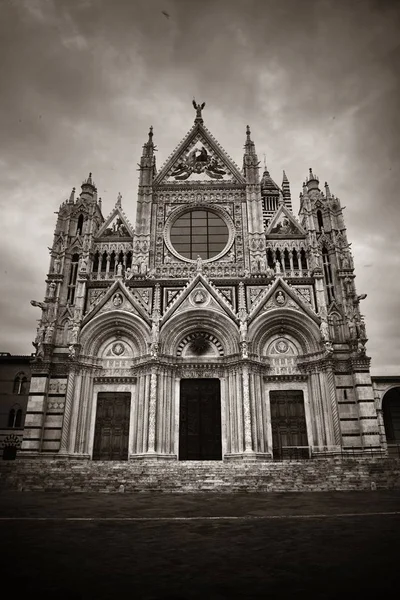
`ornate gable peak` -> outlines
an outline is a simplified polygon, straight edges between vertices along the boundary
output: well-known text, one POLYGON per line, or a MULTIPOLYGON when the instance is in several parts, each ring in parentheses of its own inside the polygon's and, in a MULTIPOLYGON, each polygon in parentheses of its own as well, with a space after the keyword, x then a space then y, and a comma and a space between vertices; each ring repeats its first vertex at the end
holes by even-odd
POLYGON ((169 157, 153 181, 153 185, 178 183, 182 181, 189 183, 195 182, 199 183, 236 183, 245 184, 245 180, 238 167, 231 158, 207 129, 202 122, 196 122, 191 129, 169 157))
POLYGON ((104 295, 88 314, 86 314, 82 322, 82 327, 92 320, 111 299, 111 298, 115 297, 113 304, 114 304, 115 310, 121 310, 120 306, 123 304, 124 297, 130 306, 131 305, 144 321, 150 325, 150 317, 140 304, 125 285, 121 279, 117 279, 110 287, 104 295), (122 295, 122 299, 117 297, 122 295))
POLYGON ((284 204, 281 205, 271 220, 266 231, 266 235, 273 236, 281 236, 285 238, 293 236, 300 237, 306 237, 306 232, 284 204))
POLYGON ((249 315, 249 322, 254 320, 255 318, 263 308, 280 310, 281 309, 293 309, 303 311, 309 316, 318 324, 320 323, 320 318, 315 312, 301 297, 292 286, 287 283, 281 276, 278 276, 273 283, 268 286, 258 297, 251 308, 249 315))
MULTIPOLYGON (((236 321, 238 320, 237 314, 234 311, 228 301, 224 296, 212 283, 204 273, 197 273, 177 295, 172 301, 165 312, 160 323, 165 323, 171 316, 182 304, 197 287, 202 288, 211 295, 217 303, 230 317, 236 321)), ((199 307, 201 307, 202 302, 199 302, 199 307)))
POLYGON ((329 306, 328 309, 328 315, 334 314, 335 313, 342 317, 343 316, 343 312, 341 308, 334 299, 329 306))
POLYGON ((134 229, 128 219, 121 206, 121 195, 119 195, 114 208, 102 225, 96 235, 96 238, 105 237, 107 238, 111 236, 126 237, 133 237, 134 229))

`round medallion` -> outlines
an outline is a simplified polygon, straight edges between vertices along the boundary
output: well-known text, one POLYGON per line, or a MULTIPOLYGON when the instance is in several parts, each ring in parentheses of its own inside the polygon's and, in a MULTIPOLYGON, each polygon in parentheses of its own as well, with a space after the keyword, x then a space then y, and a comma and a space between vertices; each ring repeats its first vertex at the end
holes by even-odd
POLYGON ((118 342, 112 346, 112 351, 115 355, 119 356, 123 354, 125 351, 125 349, 122 343, 118 342))
POLYGON ((275 347, 276 347, 277 352, 281 353, 285 353, 287 352, 289 347, 287 342, 285 340, 281 339, 282 340, 278 340, 275 347))
POLYGON ((194 303, 197 304, 202 304, 206 301, 207 297, 207 295, 205 291, 198 289, 193 294, 192 298, 194 303))

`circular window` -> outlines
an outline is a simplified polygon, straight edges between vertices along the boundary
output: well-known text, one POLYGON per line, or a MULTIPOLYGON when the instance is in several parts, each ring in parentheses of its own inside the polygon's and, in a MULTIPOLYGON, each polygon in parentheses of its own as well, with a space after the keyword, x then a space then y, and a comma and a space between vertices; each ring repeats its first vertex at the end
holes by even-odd
POLYGON ((204 210, 194 209, 184 213, 175 220, 171 227, 169 236, 171 245, 177 254, 189 260, 196 260, 199 255, 202 260, 214 258, 222 252, 227 246, 229 239, 229 230, 227 224, 223 218, 211 210, 204 210))

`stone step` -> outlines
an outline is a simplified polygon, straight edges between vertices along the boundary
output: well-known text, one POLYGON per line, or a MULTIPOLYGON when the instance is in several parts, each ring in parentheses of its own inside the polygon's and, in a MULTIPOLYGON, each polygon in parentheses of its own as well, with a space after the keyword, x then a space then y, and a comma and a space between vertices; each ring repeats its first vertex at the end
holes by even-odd
POLYGON ((188 492, 271 491, 314 491, 370 489, 387 489, 400 488, 400 459, 394 458, 347 459, 329 458, 322 460, 253 463, 193 462, 120 462, 116 463, 92 461, 51 459, 35 460, 0 461, 0 488, 30 491, 38 490, 85 492, 95 491, 106 492, 118 492, 122 484, 125 492, 155 491, 162 492, 188 492))

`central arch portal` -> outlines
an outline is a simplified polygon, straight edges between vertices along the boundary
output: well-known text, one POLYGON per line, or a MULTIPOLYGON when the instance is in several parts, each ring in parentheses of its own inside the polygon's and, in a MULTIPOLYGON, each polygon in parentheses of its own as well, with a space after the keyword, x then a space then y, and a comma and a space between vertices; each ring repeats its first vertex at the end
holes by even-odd
POLYGON ((182 379, 180 385, 180 410, 179 433, 179 460, 222 460, 221 425, 221 408, 220 379, 209 378, 211 379, 182 379))

